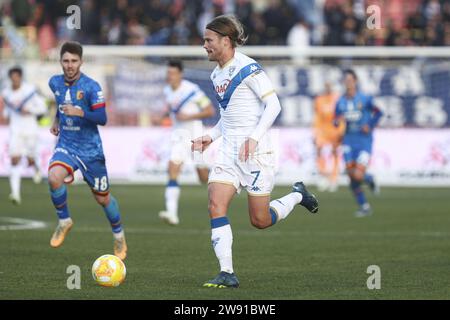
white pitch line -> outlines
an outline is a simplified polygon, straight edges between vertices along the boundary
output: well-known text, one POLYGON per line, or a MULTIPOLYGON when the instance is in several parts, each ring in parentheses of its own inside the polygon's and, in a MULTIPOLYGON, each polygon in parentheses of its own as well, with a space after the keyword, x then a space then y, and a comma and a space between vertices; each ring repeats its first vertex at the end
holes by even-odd
POLYGON ((7 225, 0 225, 0 231, 11 230, 21 230, 40 229, 48 227, 46 223, 42 221, 26 219, 9 217, 0 217, 0 224, 9 224, 7 225))

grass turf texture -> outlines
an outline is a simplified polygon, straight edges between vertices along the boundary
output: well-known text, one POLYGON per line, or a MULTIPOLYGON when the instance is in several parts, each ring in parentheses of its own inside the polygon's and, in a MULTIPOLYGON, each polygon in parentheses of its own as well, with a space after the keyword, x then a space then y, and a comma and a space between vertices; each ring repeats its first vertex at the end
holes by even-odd
MULTIPOLYGON (((112 192, 119 202, 128 243, 127 278, 119 288, 106 288, 98 286, 91 277, 90 268, 97 257, 112 252, 112 237, 109 225, 102 210, 95 202, 86 185, 69 186, 69 207, 75 224, 63 246, 57 249, 50 248, 49 241, 57 221, 45 183, 36 186, 29 180, 23 180, 22 206, 14 206, 6 200, 9 188, 7 179, 0 179, 0 226, 7 223, 1 218, 12 217, 45 221, 47 225, 46 229, 26 230, 0 230, 0 299, 258 299, 450 299, 450 199, 447 188, 421 189, 383 188, 380 198, 368 197, 374 209, 374 216, 354 219, 355 204, 348 189, 343 187, 336 194, 316 193, 321 204, 318 215, 309 214, 303 207, 297 207, 288 219, 267 230, 258 230, 250 226, 245 192, 235 198, 229 212, 234 239, 233 250, 235 271, 241 282, 240 289, 215 289, 202 287, 202 283, 218 274, 218 264, 210 243, 210 231, 205 187, 182 186, 179 208, 181 223, 177 228, 166 225, 157 216, 164 204, 164 186, 112 186, 112 192), (366 286, 368 265, 378 265, 381 269, 381 290, 368 290, 366 286), (81 290, 67 290, 68 265, 78 265, 81 269, 81 290)), ((275 187, 273 198, 280 197, 289 191, 289 187, 275 187)))

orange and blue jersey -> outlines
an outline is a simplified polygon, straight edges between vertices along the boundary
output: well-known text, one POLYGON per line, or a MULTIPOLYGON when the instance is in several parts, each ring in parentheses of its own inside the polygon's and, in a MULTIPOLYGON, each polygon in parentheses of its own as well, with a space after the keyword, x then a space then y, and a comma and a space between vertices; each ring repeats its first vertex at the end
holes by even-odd
POLYGON ((99 84, 94 80, 82 73, 79 78, 72 83, 69 83, 65 80, 63 75, 55 75, 49 81, 49 86, 55 97, 57 108, 57 116, 59 119, 59 126, 60 132, 58 141, 55 149, 63 149, 86 160, 100 160, 104 158, 102 143, 97 126, 106 124, 105 102, 102 90, 99 84), (85 115, 84 117, 70 116, 65 115, 61 108, 65 104, 70 104, 83 110, 85 115))

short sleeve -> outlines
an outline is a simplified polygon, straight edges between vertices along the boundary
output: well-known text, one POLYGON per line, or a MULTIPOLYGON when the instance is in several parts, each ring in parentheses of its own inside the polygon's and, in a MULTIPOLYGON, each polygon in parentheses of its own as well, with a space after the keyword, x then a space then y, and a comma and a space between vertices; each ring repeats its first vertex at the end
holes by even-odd
POLYGON ((48 84, 50 89, 51 90, 53 94, 55 94, 56 88, 55 81, 55 77, 51 77, 48 84))

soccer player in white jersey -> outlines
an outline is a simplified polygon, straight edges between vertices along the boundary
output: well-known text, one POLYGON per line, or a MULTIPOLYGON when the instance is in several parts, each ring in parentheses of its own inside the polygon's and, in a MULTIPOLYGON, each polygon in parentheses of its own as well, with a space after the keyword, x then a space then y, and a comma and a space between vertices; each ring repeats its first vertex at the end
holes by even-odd
MULTIPOLYGON (((180 188, 177 180, 183 164, 191 155, 190 147, 192 139, 203 134, 203 128, 202 119, 210 117, 215 114, 215 110, 210 100, 200 88, 196 84, 184 79, 183 78, 183 65, 181 61, 177 60, 170 60, 167 66, 167 85, 164 89, 164 94, 166 106, 166 115, 170 115, 173 123, 173 130, 171 140, 171 150, 168 168, 169 180, 166 187, 165 196, 165 200, 166 210, 159 213, 159 217, 169 224, 174 225, 179 224, 178 205, 180 194, 180 188)), ((206 183, 208 179, 209 168, 204 161, 194 159, 199 179, 201 183, 206 183)), ((162 117, 153 117, 154 122, 161 122, 162 117)))
POLYGON ((35 183, 39 183, 41 179, 40 171, 37 162, 38 126, 38 122, 37 117, 46 113, 47 108, 43 99, 36 91, 36 88, 32 85, 23 81, 23 73, 21 67, 14 67, 9 70, 8 75, 11 81, 11 86, 4 89, 1 94, 2 102, 4 106, 4 117, 9 120, 10 135, 9 146, 9 150, 11 161, 11 166, 9 179, 11 191, 9 198, 15 204, 21 204, 21 194, 20 190, 21 182, 21 174, 22 168, 20 164, 22 157, 25 156, 28 161, 28 165, 33 167, 35 171, 33 179, 35 183))
POLYGON ((208 207, 211 220, 212 236, 212 244, 220 265, 220 272, 217 277, 205 283, 205 287, 239 287, 239 282, 233 270, 232 255, 232 243, 233 239, 231 227, 226 215, 233 196, 243 188, 247 189, 249 214, 252 225, 259 229, 264 229, 287 217, 298 203, 314 213, 318 212, 318 203, 314 195, 308 192, 302 182, 295 182, 292 192, 279 199, 269 201, 274 182, 274 169, 273 150, 270 144, 268 131, 281 110, 279 100, 267 75, 256 61, 235 50, 238 45, 242 45, 246 40, 241 23, 234 16, 218 16, 207 25, 204 34, 204 46, 210 61, 216 61, 218 65, 213 71, 211 76, 220 105, 221 119, 208 135, 197 138, 192 141, 192 150, 202 151, 222 135, 222 142, 216 162, 211 170, 208 183, 209 202, 208 207))

